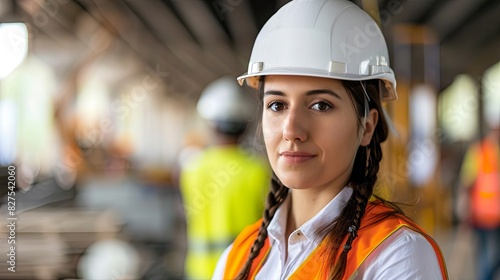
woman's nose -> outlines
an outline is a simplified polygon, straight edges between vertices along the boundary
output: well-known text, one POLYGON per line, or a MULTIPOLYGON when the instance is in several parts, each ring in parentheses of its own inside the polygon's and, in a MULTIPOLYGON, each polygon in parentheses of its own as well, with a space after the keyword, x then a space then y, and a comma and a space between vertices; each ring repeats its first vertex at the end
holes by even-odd
POLYGON ((301 116, 297 110, 290 110, 284 120, 283 129, 283 138, 288 141, 293 141, 291 142, 298 141, 303 142, 307 140, 307 132, 305 124, 305 120, 303 116, 301 116))

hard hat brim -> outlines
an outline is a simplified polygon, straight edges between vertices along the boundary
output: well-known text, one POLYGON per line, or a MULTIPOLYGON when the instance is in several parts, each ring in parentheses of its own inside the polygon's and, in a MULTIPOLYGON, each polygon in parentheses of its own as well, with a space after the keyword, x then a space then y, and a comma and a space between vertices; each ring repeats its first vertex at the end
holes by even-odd
POLYGON ((283 69, 274 68, 264 70, 258 73, 254 73, 250 74, 246 73, 237 78, 238 82, 242 87, 245 84, 250 87, 256 89, 258 88, 259 78, 262 76, 278 75, 293 76, 303 76, 324 78, 333 79, 353 81, 359 81, 377 79, 381 80, 380 92, 382 101, 392 101, 398 98, 396 90, 396 81, 393 81, 394 73, 380 73, 372 75, 363 75, 345 74, 339 75, 334 73, 319 71, 312 69, 304 69, 282 68, 283 69))

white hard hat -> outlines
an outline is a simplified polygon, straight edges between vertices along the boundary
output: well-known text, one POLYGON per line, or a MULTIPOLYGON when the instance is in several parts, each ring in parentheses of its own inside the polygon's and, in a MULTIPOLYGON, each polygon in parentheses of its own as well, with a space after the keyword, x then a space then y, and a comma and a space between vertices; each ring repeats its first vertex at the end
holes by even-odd
POLYGON ((125 241, 111 239, 98 241, 87 248, 86 252, 79 261, 77 267, 79 276, 84 279, 93 280, 98 280, 107 279, 111 280, 116 279, 138 279, 140 275, 139 271, 140 259, 138 254, 134 248, 125 241))
POLYGON ((256 100, 249 94, 244 92, 244 90, 235 82, 234 77, 225 76, 210 83, 203 91, 197 105, 197 111, 202 117, 210 121, 217 122, 244 123, 248 123, 253 117, 257 107, 256 100))
POLYGON ((397 99, 395 74, 389 66, 389 58, 386 43, 382 33, 376 22, 371 17, 355 4, 346 0, 294 0, 284 6, 268 20, 259 33, 254 44, 248 67, 248 72, 237 78, 241 86, 245 80, 249 86, 257 88, 259 76, 274 75, 294 75, 320 77, 347 80, 360 80, 379 79, 383 82, 381 88, 381 96, 383 100, 392 100, 397 99))

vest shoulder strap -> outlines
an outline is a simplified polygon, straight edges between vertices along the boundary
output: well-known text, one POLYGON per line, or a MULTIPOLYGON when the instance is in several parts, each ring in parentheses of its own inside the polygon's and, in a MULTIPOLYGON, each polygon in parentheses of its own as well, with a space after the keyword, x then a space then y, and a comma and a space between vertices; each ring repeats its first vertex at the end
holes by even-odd
MULTIPOLYGON (((400 228, 407 227, 421 234, 427 239, 434 249, 440 265, 443 279, 448 279, 444 258, 437 243, 428 235, 415 223, 408 218, 400 215, 388 215, 393 210, 380 203, 375 202, 368 205, 361 222, 361 227, 358 232, 358 236, 354 241, 348 256, 344 280, 351 279, 356 276, 358 268, 366 259, 379 245, 400 228)), ((249 256, 250 250, 258 234, 262 220, 246 228, 237 238, 233 244, 233 248, 229 254, 226 266, 225 275, 225 279, 234 279, 238 274, 249 256)), ((324 262, 326 245, 329 239, 325 238, 321 243, 288 279, 293 280, 313 280, 326 279, 327 272, 331 265, 324 262)), ((265 259, 270 249, 270 245, 269 238, 267 238, 264 245, 259 254, 254 261, 250 273, 250 279, 254 279, 257 273, 265 259)))
MULTIPOLYGON (((444 258, 436 242, 428 235, 415 223, 406 217, 399 215, 384 216, 385 213, 389 213, 393 210, 379 203, 370 203, 362 219, 361 226, 358 232, 358 236, 354 241, 350 252, 349 252, 343 280, 353 279, 357 274, 357 270, 370 254, 385 240, 399 229, 403 227, 407 227, 423 235, 429 242, 433 248, 440 264, 443 279, 448 279, 444 258)), ((331 264, 326 264, 324 261, 326 245, 328 241, 325 239, 319 246, 293 274, 289 280, 301 280, 312 279, 317 280, 322 279, 326 279, 328 271, 331 267, 331 264)), ((337 259, 341 252, 340 250, 337 255, 337 259)), ((343 243, 347 242, 345 237, 343 243)))
MULTIPOLYGON (((262 223, 262 219, 260 219, 255 223, 248 226, 240 233, 233 243, 233 247, 228 256, 224 275, 224 279, 235 279, 236 277, 248 258, 252 246, 258 235, 262 223)), ((254 279, 270 248, 269 238, 266 238, 264 245, 258 255, 254 260, 250 272, 250 279, 254 279)))
POLYGON ((355 239, 352 250, 354 254, 349 253, 346 270, 344 279, 350 279, 356 275, 356 271, 371 253, 384 241, 401 228, 406 227, 422 235, 430 244, 434 250, 440 266, 443 279, 448 279, 447 271, 443 255, 436 241, 430 236, 417 224, 407 217, 399 214, 392 215, 382 219, 385 213, 389 213, 393 210, 379 202, 373 202, 368 205, 364 217, 362 218, 361 227, 358 233, 358 238, 355 239))

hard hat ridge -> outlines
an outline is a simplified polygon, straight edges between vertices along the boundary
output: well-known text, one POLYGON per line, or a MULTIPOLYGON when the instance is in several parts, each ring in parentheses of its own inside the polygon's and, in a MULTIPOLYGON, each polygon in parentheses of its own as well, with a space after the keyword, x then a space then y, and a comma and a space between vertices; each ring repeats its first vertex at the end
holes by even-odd
POLYGON ((319 77, 349 80, 363 80, 378 79, 382 81, 381 91, 383 100, 392 100, 397 98, 395 89, 396 85, 394 73, 390 67, 387 46, 383 35, 376 22, 358 6, 346 0, 294 0, 284 6, 268 20, 257 36, 251 55, 247 73, 237 78, 241 85, 245 81, 252 87, 257 88, 258 76, 273 75, 295 75, 319 77))

